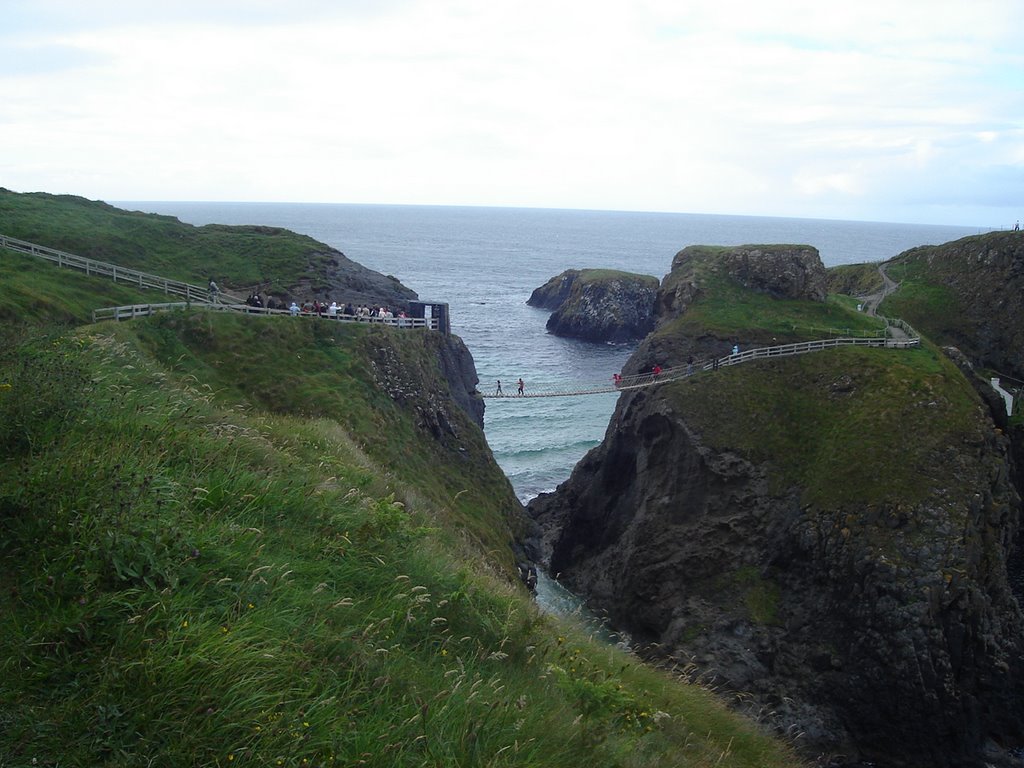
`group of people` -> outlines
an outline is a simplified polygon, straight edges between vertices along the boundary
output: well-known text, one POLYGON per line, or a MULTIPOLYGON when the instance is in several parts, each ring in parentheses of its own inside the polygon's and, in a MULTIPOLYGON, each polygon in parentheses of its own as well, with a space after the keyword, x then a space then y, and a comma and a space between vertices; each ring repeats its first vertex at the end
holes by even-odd
POLYGON ((248 306, 255 308, 264 308, 272 310, 284 310, 288 308, 283 301, 278 299, 271 295, 268 296, 265 302, 259 293, 252 293, 247 298, 245 302, 248 306))
POLYGON ((308 314, 330 317, 346 316, 358 318, 377 318, 381 319, 398 318, 406 318, 407 316, 404 310, 393 311, 390 307, 382 306, 354 305, 350 302, 343 304, 333 301, 329 303, 315 300, 305 302, 300 306, 294 304, 297 308, 297 313, 308 314))

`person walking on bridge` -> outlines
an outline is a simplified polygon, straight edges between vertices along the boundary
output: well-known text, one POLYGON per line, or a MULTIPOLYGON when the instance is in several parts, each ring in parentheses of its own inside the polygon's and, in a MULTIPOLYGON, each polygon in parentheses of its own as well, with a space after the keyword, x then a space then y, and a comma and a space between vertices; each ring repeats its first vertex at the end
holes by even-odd
POLYGON ((495 394, 497 396, 502 396, 503 392, 501 382, 500 380, 497 380, 497 386, 495 394))
POLYGON ((524 395, 524 382, 521 376, 518 380, 518 395, 520 396, 524 395))

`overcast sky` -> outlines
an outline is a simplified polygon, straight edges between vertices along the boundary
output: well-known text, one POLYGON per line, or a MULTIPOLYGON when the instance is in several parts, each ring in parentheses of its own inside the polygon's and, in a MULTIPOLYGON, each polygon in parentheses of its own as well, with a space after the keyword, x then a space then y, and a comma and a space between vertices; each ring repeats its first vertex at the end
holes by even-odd
POLYGON ((108 200, 269 201, 489 205, 767 215, 1012 227, 1024 214, 1024 13, 1020 0, 586 0, 75 0, 0 0, 0 185, 19 192, 44 191, 108 200))

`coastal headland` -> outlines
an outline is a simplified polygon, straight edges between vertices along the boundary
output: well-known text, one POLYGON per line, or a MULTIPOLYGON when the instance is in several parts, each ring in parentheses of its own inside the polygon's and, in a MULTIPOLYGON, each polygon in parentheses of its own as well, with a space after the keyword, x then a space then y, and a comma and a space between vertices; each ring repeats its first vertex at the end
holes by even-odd
MULTIPOLYGON (((205 311, 201 306, 122 322, 90 322, 96 307, 165 300, 163 295, 3 250, 0 265, 5 294, 0 361, 0 654, 0 754, 14 765, 513 765, 790 766, 799 763, 791 746, 748 718, 732 713, 714 696, 537 610, 517 568, 528 521, 480 431, 472 360, 459 340, 436 332, 300 317, 205 311)), ((342 301, 348 286, 330 282, 319 253, 340 260, 328 247, 282 230, 190 226, 77 198, 0 193, 2 233, 105 261, 202 284, 213 275, 225 290, 301 297, 314 282, 342 301)))

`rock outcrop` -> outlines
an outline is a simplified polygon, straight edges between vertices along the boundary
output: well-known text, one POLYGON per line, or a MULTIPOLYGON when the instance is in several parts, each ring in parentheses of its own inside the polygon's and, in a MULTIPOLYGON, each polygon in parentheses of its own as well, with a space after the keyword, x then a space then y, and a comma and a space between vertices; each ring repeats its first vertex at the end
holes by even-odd
MULTIPOLYGON (((1021 508, 1013 448, 967 380, 941 354, 850 349, 741 366, 621 396, 603 442, 582 460, 566 483, 529 504, 538 529, 531 543, 540 562, 635 639, 642 653, 687 666, 740 707, 788 734, 822 765, 935 766, 1013 765, 1011 751, 1024 745, 1024 617, 1011 587, 1021 508)), ((659 336, 670 335, 675 322, 725 275, 759 292, 818 300, 821 277, 816 267, 772 266, 778 285, 750 271, 752 253, 709 259, 682 251, 659 296, 659 336)), ((663 354, 721 341, 694 337, 660 349, 663 354)), ((626 369, 652 354, 649 338, 626 369)))
POLYGON ((663 282, 658 301, 659 323, 684 312, 700 294, 702 284, 721 274, 746 289, 779 298, 802 299, 823 302, 828 294, 828 275, 815 248, 804 245, 746 245, 733 247, 690 246, 677 253, 673 260, 671 271, 663 282))
POLYGON ((342 303, 350 302, 355 305, 382 306, 398 309, 408 309, 408 302, 418 299, 417 293, 400 282, 396 277, 379 273, 350 259, 340 251, 324 246, 323 250, 310 254, 311 271, 316 269, 319 274, 314 278, 307 278, 276 294, 278 298, 286 303, 294 299, 298 301, 317 299, 324 301, 336 300, 342 303))
POLYGON ((547 323, 547 330, 555 335, 599 342, 623 343, 643 338, 654 326, 653 313, 655 297, 658 289, 658 280, 651 276, 608 270, 567 270, 533 292, 528 301, 530 305, 554 310, 547 323))

